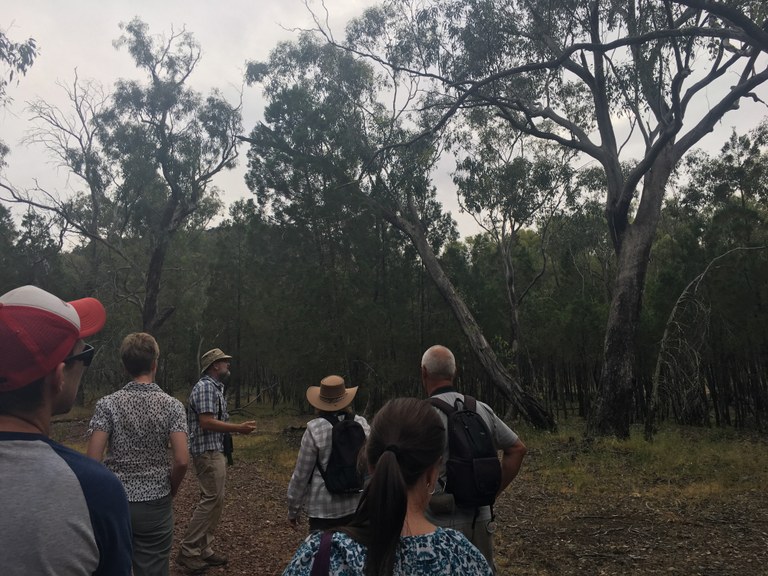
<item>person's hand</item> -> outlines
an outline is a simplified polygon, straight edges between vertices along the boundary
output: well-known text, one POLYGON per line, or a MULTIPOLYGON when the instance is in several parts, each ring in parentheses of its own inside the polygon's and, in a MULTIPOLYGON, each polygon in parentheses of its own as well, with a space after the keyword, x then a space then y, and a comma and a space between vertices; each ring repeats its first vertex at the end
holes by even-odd
POLYGON ((294 530, 298 531, 299 529, 298 521, 298 517, 294 517, 296 518, 289 518, 288 520, 290 525, 294 530))
POLYGON ((241 434, 249 434, 255 430, 256 426, 256 421, 248 421, 240 424, 238 432, 241 434))

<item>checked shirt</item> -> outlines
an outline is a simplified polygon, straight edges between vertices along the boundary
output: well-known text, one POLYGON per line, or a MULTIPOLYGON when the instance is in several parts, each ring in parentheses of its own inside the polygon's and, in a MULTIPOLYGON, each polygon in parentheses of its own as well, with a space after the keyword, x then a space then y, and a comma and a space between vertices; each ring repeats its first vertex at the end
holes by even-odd
POLYGON ((227 405, 224 393, 224 384, 205 374, 195 385, 190 393, 187 414, 187 422, 189 430, 189 447, 191 455, 198 456, 208 450, 223 452, 223 432, 204 431, 199 425, 198 414, 211 413, 217 420, 228 421, 227 405))

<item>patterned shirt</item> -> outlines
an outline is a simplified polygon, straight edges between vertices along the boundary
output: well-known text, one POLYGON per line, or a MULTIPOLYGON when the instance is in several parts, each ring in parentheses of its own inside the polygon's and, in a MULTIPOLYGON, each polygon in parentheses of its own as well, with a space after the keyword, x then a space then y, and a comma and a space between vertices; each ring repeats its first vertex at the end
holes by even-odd
POLYGON ((229 418, 223 383, 217 381, 209 375, 204 375, 195 385, 190 393, 187 420, 189 431, 189 439, 190 453, 194 456, 198 456, 209 450, 223 452, 223 441, 224 433, 204 430, 199 426, 199 414, 211 413, 215 419, 226 422, 229 418))
MULTIPOLYGON (((292 519, 297 517, 303 503, 310 518, 339 518, 355 512, 360 494, 332 494, 326 488, 321 474, 316 465, 318 461, 325 470, 331 455, 333 425, 324 418, 315 418, 308 423, 302 441, 295 468, 289 484, 287 497, 288 503, 288 517, 292 519)), ((364 417, 355 415, 355 421, 360 423, 367 437, 371 429, 364 417)))
MULTIPOLYGON (((483 555, 460 533, 451 529, 437 528, 432 534, 413 536, 402 536, 395 557, 393 576, 449 576, 459 574, 463 576, 492 576, 492 571, 483 555)), ((356 576, 363 575, 367 554, 367 548, 340 531, 332 535, 329 576, 356 576)), ((321 532, 314 532, 305 539, 284 571, 282 576, 309 576, 314 558, 319 547, 321 532)))
POLYGON ((130 382, 120 390, 102 398, 97 403, 89 427, 89 435, 95 430, 105 431, 109 437, 106 457, 103 463, 121 480, 130 502, 141 502, 161 499, 171 492, 170 478, 171 464, 168 448, 171 433, 187 431, 184 408, 181 402, 162 391, 158 385, 130 382))

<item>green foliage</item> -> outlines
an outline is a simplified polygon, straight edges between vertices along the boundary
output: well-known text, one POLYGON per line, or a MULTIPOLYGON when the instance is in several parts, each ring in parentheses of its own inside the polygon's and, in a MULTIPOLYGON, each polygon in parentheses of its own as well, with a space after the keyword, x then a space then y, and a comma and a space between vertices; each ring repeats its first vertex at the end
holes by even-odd
POLYGON ((37 45, 35 40, 30 38, 23 42, 15 42, 9 39, 5 32, 0 31, 0 62, 2 65, 2 76, 0 76, 0 105, 8 102, 7 89, 8 84, 18 78, 18 75, 24 75, 32 65, 38 53, 37 45))
POLYGON ((72 197, 60 201, 52 197, 43 207, 58 217, 63 228, 81 235, 89 269, 83 270, 91 291, 111 287, 108 300, 137 308, 141 314, 140 328, 156 332, 175 311, 173 303, 161 306, 166 258, 178 232, 204 226, 222 209, 217 190, 210 185, 213 175, 235 166, 238 138, 242 130, 240 108, 230 105, 216 89, 205 97, 187 85, 200 59, 201 49, 192 35, 185 30, 168 35, 150 35, 148 25, 137 19, 120 26, 124 32, 114 46, 127 49, 144 80, 118 79, 111 95, 106 95, 98 86, 75 78, 72 88, 65 88, 74 113, 66 113, 42 100, 31 105, 37 121, 29 141, 45 145, 49 152, 76 176, 80 186, 72 197))
POLYGON ((62 246, 61 239, 56 239, 51 236, 51 222, 47 216, 31 209, 26 212, 22 218, 16 249, 18 255, 17 280, 23 284, 32 284, 51 289, 53 285, 59 268, 59 257, 62 246))
POLYGON ((15 249, 18 235, 10 210, 0 203, 0 265, 6 272, 0 281, 0 293, 4 293, 21 284, 18 278, 18 270, 21 258, 19 252, 15 249))

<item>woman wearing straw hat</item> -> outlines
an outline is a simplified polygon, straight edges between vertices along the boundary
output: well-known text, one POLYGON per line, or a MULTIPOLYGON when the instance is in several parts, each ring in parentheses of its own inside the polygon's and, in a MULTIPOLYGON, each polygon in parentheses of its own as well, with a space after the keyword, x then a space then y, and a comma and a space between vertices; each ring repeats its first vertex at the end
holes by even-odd
POLYGON ((331 375, 323 379, 319 386, 310 386, 306 393, 307 400, 317 410, 317 417, 310 421, 303 436, 295 468, 288 487, 288 521, 297 530, 300 510, 304 507, 309 518, 309 527, 311 531, 322 530, 343 525, 353 516, 360 498, 360 493, 332 493, 326 487, 322 471, 327 469, 332 447, 333 422, 341 420, 353 420, 361 426, 367 438, 370 428, 364 417, 354 414, 351 405, 358 388, 346 388, 343 377, 331 375))

